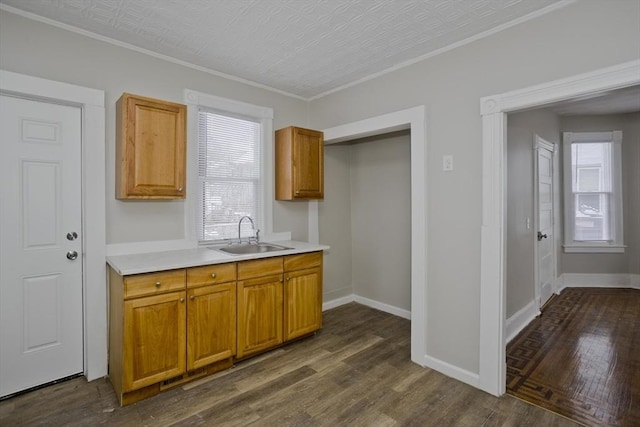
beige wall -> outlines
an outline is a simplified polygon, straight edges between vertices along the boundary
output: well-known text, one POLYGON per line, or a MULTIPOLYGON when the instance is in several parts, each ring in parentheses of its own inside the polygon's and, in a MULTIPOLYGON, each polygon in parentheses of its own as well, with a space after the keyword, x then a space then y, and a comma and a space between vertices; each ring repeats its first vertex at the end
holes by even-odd
POLYGON ((627 247, 624 254, 592 254, 562 253, 563 273, 627 273, 640 274, 640 112, 630 114, 589 116, 566 116, 561 118, 561 130, 568 132, 586 132, 623 130, 622 151, 623 218, 624 228, 624 242, 627 247))
POLYGON ((351 163, 351 147, 347 145, 327 145, 324 152, 325 198, 318 202, 318 221, 320 242, 328 245, 332 248, 325 252, 324 261, 323 290, 325 302, 330 301, 353 294, 352 277, 352 243, 351 220, 351 187, 350 183, 351 163))
POLYGON ((406 132, 400 135, 381 136, 367 139, 352 145, 351 172, 352 284, 356 295, 409 311, 411 310, 411 204, 410 135, 406 132))
POLYGON ((407 67, 312 101, 310 105, 310 126, 323 129, 421 105, 426 107, 428 169, 426 179, 428 199, 428 257, 425 261, 428 275, 426 325, 413 325, 425 328, 428 355, 472 373, 479 372, 480 245, 482 177, 481 161, 482 132, 479 102, 481 97, 518 89, 637 59, 640 55, 640 3, 635 1, 608 2, 584 0, 485 38, 407 67), (454 155, 454 172, 441 172, 442 157, 445 153, 454 155))
MULTIPOLYGON (((534 261, 534 248, 537 233, 534 222, 534 151, 533 146, 535 134, 554 144, 559 144, 560 129, 558 116, 553 113, 542 110, 532 111, 508 115, 507 154, 507 237, 506 258, 507 278, 506 282, 507 294, 507 319, 535 299, 534 271, 536 267, 534 261), (530 228, 525 227, 529 218, 530 228)), ((559 180, 560 171, 555 171, 559 180)), ((557 204, 555 209, 562 209, 557 204)))
MULTIPOLYGON (((306 102, 188 68, 17 16, 0 10, 0 67, 6 70, 63 82, 104 90, 106 94, 106 183, 106 221, 107 243, 184 239, 184 201, 119 201, 115 199, 115 101, 126 92, 183 103, 183 90, 187 88, 274 109, 274 128, 295 125, 307 126, 308 120, 306 102)), ((294 203, 274 202, 274 231, 292 231, 294 238, 306 240, 308 232, 307 202, 294 203)))
POLYGON ((325 257, 325 281, 324 298, 325 302, 348 295, 353 294, 407 311, 411 309, 411 263, 410 158, 410 137, 408 132, 398 132, 325 147, 325 199, 319 203, 319 240, 332 247, 325 257))

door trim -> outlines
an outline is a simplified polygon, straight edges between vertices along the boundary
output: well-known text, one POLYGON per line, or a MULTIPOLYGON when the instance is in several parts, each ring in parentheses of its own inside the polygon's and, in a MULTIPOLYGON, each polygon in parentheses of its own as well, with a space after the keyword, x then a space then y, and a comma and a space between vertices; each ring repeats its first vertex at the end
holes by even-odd
POLYGON ((88 381, 107 375, 107 306, 105 250, 106 237, 105 226, 106 205, 105 166, 105 122, 104 91, 68 84, 11 72, 0 69, 0 93, 24 98, 80 107, 81 111, 82 140, 81 144, 82 156, 82 194, 83 278, 83 340, 84 374, 88 381))
POLYGON ((640 84, 640 59, 605 68, 517 90, 480 98, 480 106, 482 121, 482 205, 480 303, 479 378, 479 388, 498 397, 506 392, 506 350, 505 333, 506 311, 506 180, 506 117, 508 113, 587 95, 597 94, 612 90, 640 84))
MULTIPOLYGON (((558 152, 557 145, 544 139, 535 133, 533 143, 534 175, 533 179, 534 187, 534 232, 540 231, 539 219, 539 213, 538 186, 539 182, 538 169, 538 148, 544 148, 552 153, 552 181, 553 197, 552 202, 553 206, 552 210, 553 222, 553 244, 552 248, 553 266, 553 272, 552 293, 556 293, 557 267, 557 247, 558 227, 559 223, 557 214, 558 210, 557 196, 558 190, 558 152)), ((539 281, 539 245, 537 239, 533 238, 534 252, 534 297, 537 309, 541 309, 541 294, 542 290, 539 281)))

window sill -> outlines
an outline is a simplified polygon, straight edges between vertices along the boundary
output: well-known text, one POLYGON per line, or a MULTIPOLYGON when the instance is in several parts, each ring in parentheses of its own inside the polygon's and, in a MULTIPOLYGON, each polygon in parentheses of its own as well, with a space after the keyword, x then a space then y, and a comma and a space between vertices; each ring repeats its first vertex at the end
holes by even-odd
POLYGON ((563 247, 565 253, 624 253, 626 246, 624 245, 565 245, 563 247))

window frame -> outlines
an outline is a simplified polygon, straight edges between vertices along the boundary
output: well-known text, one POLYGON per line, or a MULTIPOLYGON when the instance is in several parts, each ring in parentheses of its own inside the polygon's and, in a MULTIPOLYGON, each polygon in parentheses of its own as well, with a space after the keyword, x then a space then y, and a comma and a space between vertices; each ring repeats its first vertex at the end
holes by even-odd
POLYGON ((219 244, 223 241, 201 241, 198 232, 198 215, 201 215, 201 198, 198 175, 198 116, 200 109, 207 110, 231 116, 248 118, 260 123, 261 129, 261 189, 260 194, 261 236, 268 236, 272 234, 273 228, 273 198, 274 194, 273 161, 274 156, 273 149, 273 109, 224 98, 188 89, 183 92, 188 116, 187 134, 187 203, 185 207, 185 236, 197 245, 207 246, 219 244))
POLYGON ((621 155, 622 131, 612 131, 608 132, 563 132, 563 166, 564 188, 563 200, 564 206, 564 243, 563 247, 565 253, 624 253, 625 246, 623 242, 624 235, 623 226, 622 179, 622 162, 621 155), (576 143, 593 143, 597 142, 612 142, 612 155, 611 159, 613 172, 610 210, 611 208, 611 241, 575 241, 575 224, 574 219, 576 194, 584 194, 584 191, 573 191, 572 182, 572 153, 571 144, 576 143))

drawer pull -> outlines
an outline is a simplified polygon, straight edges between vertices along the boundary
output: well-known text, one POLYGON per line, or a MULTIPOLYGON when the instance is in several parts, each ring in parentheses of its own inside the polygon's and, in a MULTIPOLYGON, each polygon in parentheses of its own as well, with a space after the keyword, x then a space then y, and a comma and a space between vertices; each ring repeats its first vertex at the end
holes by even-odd
POLYGON ((184 297, 181 297, 179 301, 182 303, 186 300, 185 299, 184 297))
POLYGON ((195 298, 194 294, 193 296, 192 294, 190 297, 190 301, 191 299, 193 301, 195 298))
POLYGON ((217 276, 217 274, 216 273, 212 273, 211 276, 211 278, 215 279, 217 276))
POLYGON ((161 281, 160 283, 159 281, 155 283, 155 285, 158 289, 161 285, 161 281))

